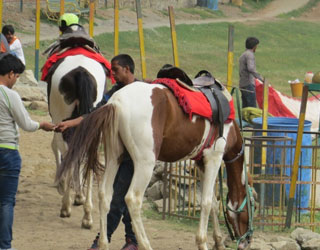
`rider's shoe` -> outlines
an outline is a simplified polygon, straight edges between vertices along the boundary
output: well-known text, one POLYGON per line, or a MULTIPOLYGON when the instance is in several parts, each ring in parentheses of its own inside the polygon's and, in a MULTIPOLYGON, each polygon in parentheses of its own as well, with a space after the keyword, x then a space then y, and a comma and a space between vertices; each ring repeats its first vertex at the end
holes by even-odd
POLYGON ((89 249, 87 250, 99 250, 98 245, 98 244, 100 233, 98 233, 94 241, 93 242, 93 243, 89 249))
POLYGON ((138 246, 137 243, 133 242, 130 238, 126 238, 126 243, 121 250, 138 250, 138 246))

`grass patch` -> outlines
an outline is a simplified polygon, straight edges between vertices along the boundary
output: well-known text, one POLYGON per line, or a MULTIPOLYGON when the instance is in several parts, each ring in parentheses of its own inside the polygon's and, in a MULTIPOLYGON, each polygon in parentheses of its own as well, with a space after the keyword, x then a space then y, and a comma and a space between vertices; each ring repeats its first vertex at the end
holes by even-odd
POLYGON ((244 0, 245 3, 255 10, 264 8, 267 5, 274 0, 257 0, 259 1, 255 0, 244 0))
POLYGON ((215 18, 224 17, 225 16, 223 12, 219 10, 212 10, 208 8, 197 7, 193 8, 183 8, 178 10, 192 15, 197 15, 202 19, 215 18))
POLYGON ((284 18, 299 17, 304 13, 310 10, 317 5, 320 1, 320 0, 310 0, 306 5, 301 8, 298 9, 290 12, 288 13, 280 14, 279 17, 284 18))
MULTIPOLYGON (((57 26, 57 24, 58 26, 57 21, 52 20, 48 19, 48 18, 46 14, 46 10, 42 9, 41 8, 40 15, 40 21, 41 23, 45 23, 53 26, 57 26)), ((33 10, 33 13, 35 17, 36 15, 36 10, 33 10)))
POLYGON ((39 110, 35 110, 28 107, 26 107, 26 110, 31 114, 33 114, 39 116, 47 116, 48 114, 48 112, 39 110))
POLYGON ((239 7, 243 13, 250 13, 258 10, 263 8, 271 2, 274 0, 262 0, 264 1, 258 0, 260 1, 254 0, 243 0, 243 5, 239 7))
MULTIPOLYGON (((306 71, 316 72, 320 70, 318 66, 320 59, 318 36, 314 31, 320 29, 320 24, 290 20, 282 20, 277 22, 245 23, 234 23, 234 53, 233 84, 238 85, 239 78, 238 74, 238 59, 244 50, 245 39, 249 36, 255 36, 259 38, 260 42, 256 55, 257 70, 278 90, 289 95, 291 92, 288 80, 298 79, 303 80, 306 71)), ((228 23, 212 23, 197 25, 176 25, 180 66, 192 77, 202 69, 210 71, 215 77, 225 83, 227 76, 228 23)), ((153 29, 144 29, 147 73, 147 78, 155 78, 158 71, 165 63, 173 63, 170 28, 166 27, 161 27, 153 29)), ((136 76, 141 79, 141 66, 138 33, 133 31, 120 32, 119 53, 128 53, 136 60, 136 76)), ((110 60, 113 56, 113 34, 107 33, 94 37, 105 57, 110 60)), ((34 46, 26 46, 25 51, 28 68, 34 69, 34 46)), ((40 42, 40 52, 44 51, 52 41, 40 42)), ((40 55, 40 68, 44 63, 47 56, 40 55)))
POLYGON ((161 10, 159 11, 162 15, 166 16, 169 16, 168 11, 166 10, 161 10))

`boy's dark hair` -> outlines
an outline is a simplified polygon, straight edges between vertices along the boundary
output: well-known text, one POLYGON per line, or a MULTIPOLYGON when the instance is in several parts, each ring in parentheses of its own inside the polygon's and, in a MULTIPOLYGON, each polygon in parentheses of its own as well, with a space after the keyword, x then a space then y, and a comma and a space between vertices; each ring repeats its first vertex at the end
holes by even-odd
POLYGON ((8 35, 9 33, 13 35, 15 32, 15 31, 12 25, 5 25, 4 27, 3 25, 2 32, 4 35, 8 35))
POLYGON ((5 53, 0 54, 0 75, 4 76, 12 71, 16 74, 21 74, 25 70, 25 66, 21 61, 20 59, 13 55, 7 52, 5 53))
POLYGON ((128 66, 131 73, 134 74, 135 66, 135 64, 133 60, 130 55, 124 54, 120 54, 112 58, 111 63, 117 61, 120 66, 124 67, 128 66))
POLYGON ((257 45, 259 44, 259 40, 255 37, 248 37, 246 40, 245 47, 246 45, 246 49, 252 49, 257 45))

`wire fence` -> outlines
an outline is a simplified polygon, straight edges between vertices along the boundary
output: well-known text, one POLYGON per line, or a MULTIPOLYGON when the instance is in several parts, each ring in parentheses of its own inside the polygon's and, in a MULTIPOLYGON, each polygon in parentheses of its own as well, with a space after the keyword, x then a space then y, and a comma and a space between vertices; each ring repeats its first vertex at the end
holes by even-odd
MULTIPOLYGON (((275 230, 281 231, 285 226, 287 211, 287 207, 291 177, 291 173, 293 166, 295 143, 293 139, 286 135, 290 133, 296 133, 296 131, 279 131, 285 134, 282 136, 272 136, 264 137, 260 136, 261 130, 249 129, 245 138, 245 152, 247 168, 253 178, 254 187, 258 195, 257 203, 254 219, 255 226, 264 231, 275 230), (262 148, 266 148, 267 156, 267 162, 263 166, 261 163, 261 154, 262 148)), ((316 198, 320 191, 320 158, 319 151, 320 147, 319 136, 319 132, 307 132, 314 139, 307 145, 303 145, 300 158, 299 174, 297 182, 292 227, 307 227, 314 231, 320 230, 320 198, 316 198)), ((172 163, 166 163, 164 175, 164 180, 163 219, 167 216, 173 216, 187 218, 195 220, 199 220, 201 199, 200 186, 200 181, 194 161, 189 160, 187 161, 172 163)), ((227 192, 227 188, 224 183, 223 194, 225 199, 227 192)), ((221 223, 224 223, 221 209, 220 215, 221 223)))

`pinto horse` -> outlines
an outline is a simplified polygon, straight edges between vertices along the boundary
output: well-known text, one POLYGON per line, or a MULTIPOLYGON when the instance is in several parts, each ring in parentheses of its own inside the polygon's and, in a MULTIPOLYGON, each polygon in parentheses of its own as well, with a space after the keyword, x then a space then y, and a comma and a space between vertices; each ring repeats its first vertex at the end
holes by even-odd
MULTIPOLYGON (((48 84, 48 90, 49 112, 52 118, 53 123, 57 124, 68 119, 72 119, 87 113, 102 99, 105 87, 106 79, 106 75, 109 73, 103 65, 95 59, 82 54, 77 53, 84 50, 81 48, 77 48, 70 51, 72 55, 60 55, 48 60, 44 67, 46 74, 41 76, 48 84)), ((77 190, 74 202, 75 205, 84 205, 84 216, 82 220, 82 227, 91 229, 92 223, 92 200, 91 196, 92 190, 92 175, 87 180, 86 199, 82 190, 77 190)), ((72 128, 63 133, 54 133, 52 143, 52 147, 55 157, 58 172, 61 163, 68 149, 68 143, 73 133, 72 128)), ((71 191, 68 179, 63 179, 57 185, 59 193, 63 195, 60 217, 70 217, 72 201, 71 196, 71 191)))
MULTIPOLYGON (((105 167, 102 177, 99 181, 100 235, 99 244, 99 250, 109 249, 106 235, 106 215, 109 210, 113 192, 113 184, 125 147, 129 153, 134 163, 134 174, 128 191, 125 198, 132 220, 134 230, 137 237, 140 249, 152 249, 144 229, 141 217, 141 210, 144 193, 151 178, 156 161, 174 162, 195 157, 201 149, 209 133, 211 125, 218 130, 218 125, 212 125, 209 120, 196 115, 192 117, 184 113, 173 93, 166 87, 160 84, 149 84, 141 82, 134 82, 114 94, 107 104, 86 117, 77 128, 59 173, 56 179, 71 175, 76 176, 79 172, 79 162, 86 161, 85 167, 101 173, 101 165, 98 158, 98 150, 100 141, 104 144, 105 167)), ((224 249, 223 241, 217 217, 218 203, 214 193, 214 185, 222 160, 225 160, 228 177, 228 205, 230 209, 227 217, 237 237, 244 236, 249 229, 248 210, 246 205, 241 213, 236 212, 246 198, 246 192, 243 163, 244 159, 242 138, 238 126, 234 121, 224 124, 222 137, 215 136, 213 145, 203 150, 202 158, 196 162, 201 171, 201 189, 202 193, 200 222, 196 237, 196 244, 198 249, 207 250, 207 231, 209 215, 212 212, 213 228, 213 235, 216 249, 224 249)), ((251 238, 246 236, 241 239, 238 249, 244 249, 249 243, 251 238)))

